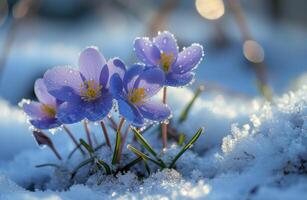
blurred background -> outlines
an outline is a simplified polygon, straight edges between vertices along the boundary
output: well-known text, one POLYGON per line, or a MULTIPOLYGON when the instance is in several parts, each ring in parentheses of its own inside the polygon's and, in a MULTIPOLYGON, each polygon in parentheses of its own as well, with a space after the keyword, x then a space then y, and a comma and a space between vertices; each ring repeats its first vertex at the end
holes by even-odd
POLYGON ((159 30, 168 30, 176 35, 181 48, 195 42, 202 44, 205 50, 205 58, 196 71, 196 80, 192 87, 205 83, 207 94, 221 93, 240 98, 252 98, 258 96, 264 96, 269 99, 272 94, 281 94, 306 82, 307 78, 307 1, 303 0, 179 0, 49 0, 0 0, 0 98, 6 99, 13 104, 17 104, 22 98, 33 98, 33 86, 35 79, 41 77, 46 69, 59 65, 70 65, 77 66, 79 52, 85 47, 91 45, 98 46, 107 59, 116 56, 121 57, 128 65, 136 61, 132 46, 134 38, 138 36, 155 36, 159 30))

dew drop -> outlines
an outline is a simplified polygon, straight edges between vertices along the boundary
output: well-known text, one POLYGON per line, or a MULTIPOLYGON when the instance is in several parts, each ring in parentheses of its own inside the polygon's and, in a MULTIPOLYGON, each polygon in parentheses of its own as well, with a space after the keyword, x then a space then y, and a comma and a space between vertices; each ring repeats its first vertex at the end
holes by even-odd
POLYGON ((55 128, 52 128, 54 129, 49 129, 49 131, 53 136, 57 131, 59 129, 55 128))

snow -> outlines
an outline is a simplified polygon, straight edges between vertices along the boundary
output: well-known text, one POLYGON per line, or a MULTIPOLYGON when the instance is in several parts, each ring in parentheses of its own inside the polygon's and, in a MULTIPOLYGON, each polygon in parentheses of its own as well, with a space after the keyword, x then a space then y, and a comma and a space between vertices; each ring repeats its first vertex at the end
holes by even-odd
MULTIPOLYGON (((67 177, 68 173, 81 159, 77 154, 69 161, 59 163, 51 152, 47 148, 39 149, 29 131, 25 116, 18 108, 14 108, 4 101, 0 101, 0 125, 1 129, 0 144, 2 150, 0 154, 0 200, 7 200, 21 199, 30 200, 42 199, 47 200, 94 199, 224 199, 235 200, 255 199, 259 200, 272 199, 305 199, 307 191, 307 85, 300 87, 297 91, 289 92, 280 97, 275 97, 272 104, 259 99, 241 99, 224 95, 201 96, 196 101, 185 124, 177 126, 190 138, 201 125, 205 128, 205 134, 201 136, 194 147, 178 160, 176 170, 164 170, 153 173, 148 177, 141 180, 132 172, 117 175, 117 177, 101 175, 92 175, 87 178, 82 177, 82 170, 77 177, 77 182, 67 189, 70 185, 67 177), (56 163, 62 166, 58 170, 51 167, 41 168, 35 168, 35 164, 56 163)), ((194 94, 191 90, 184 88, 169 90, 169 103, 174 112, 174 116, 178 116, 182 108, 194 94)), ((48 133, 64 158, 74 146, 61 130, 57 130, 55 134, 48 133)), ((152 131, 144 135, 156 149, 161 149, 157 141, 157 135, 152 131)), ((180 150, 174 142, 161 158, 166 159, 173 156, 180 150)), ((102 148, 99 152, 99 156, 109 162, 111 152, 106 148, 102 148)), ((84 137, 83 129, 79 125, 69 126, 78 137, 84 137)), ((91 129, 99 140, 102 136, 98 126, 92 124, 91 129)), ((127 158, 132 155, 124 151, 127 158)), ((114 134, 110 139, 114 142, 114 134)))

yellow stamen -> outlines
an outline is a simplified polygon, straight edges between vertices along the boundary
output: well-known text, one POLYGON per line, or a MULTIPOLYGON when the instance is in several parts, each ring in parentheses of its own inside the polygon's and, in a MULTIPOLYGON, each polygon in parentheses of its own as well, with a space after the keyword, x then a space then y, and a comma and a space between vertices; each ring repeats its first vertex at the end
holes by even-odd
POLYGON ((167 72, 168 72, 173 61, 174 56, 173 53, 168 54, 164 53, 162 53, 161 56, 161 58, 160 62, 164 71, 167 72))
POLYGON ((136 89, 135 89, 130 92, 129 91, 128 97, 131 103, 136 104, 142 104, 145 102, 143 101, 146 96, 145 89, 146 88, 138 88, 136 89))
POLYGON ((53 107, 46 104, 42 104, 42 107, 41 108, 44 113, 48 115, 46 116, 50 116, 48 117, 54 118, 56 114, 56 111, 54 107, 53 109, 53 107))
POLYGON ((81 98, 86 101, 91 101, 96 99, 101 96, 101 91, 102 87, 101 85, 96 83, 94 80, 89 80, 91 81, 86 81, 82 84, 81 85, 81 89, 80 94, 81 92, 81 98))

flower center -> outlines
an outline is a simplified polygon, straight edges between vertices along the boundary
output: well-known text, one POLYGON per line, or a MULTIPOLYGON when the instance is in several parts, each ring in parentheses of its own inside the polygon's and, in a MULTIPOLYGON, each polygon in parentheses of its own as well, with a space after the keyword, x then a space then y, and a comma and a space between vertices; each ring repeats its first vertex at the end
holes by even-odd
POLYGON ((133 89, 130 93, 129 91, 128 97, 131 103, 135 104, 140 103, 144 103, 143 99, 146 97, 145 88, 136 88, 138 89, 133 89))
POLYGON ((56 116, 56 111, 54 107, 53 109, 53 107, 46 104, 42 104, 42 107, 41 108, 44 113, 47 114, 48 117, 53 118, 56 116))
POLYGON ((94 81, 95 80, 88 80, 90 81, 86 81, 82 84, 81 85, 81 89, 80 94, 81 92, 81 98, 85 101, 91 101, 96 99, 101 96, 101 92, 102 86, 94 81))
POLYGON ((173 53, 168 54, 164 53, 162 53, 161 56, 161 58, 160 62, 164 71, 167 72, 168 72, 173 61, 174 56, 173 53))

